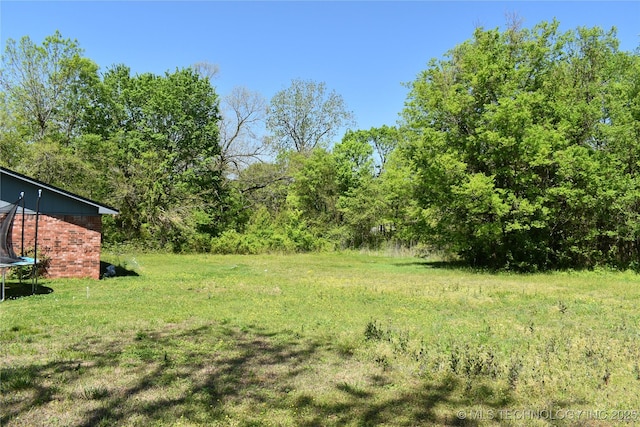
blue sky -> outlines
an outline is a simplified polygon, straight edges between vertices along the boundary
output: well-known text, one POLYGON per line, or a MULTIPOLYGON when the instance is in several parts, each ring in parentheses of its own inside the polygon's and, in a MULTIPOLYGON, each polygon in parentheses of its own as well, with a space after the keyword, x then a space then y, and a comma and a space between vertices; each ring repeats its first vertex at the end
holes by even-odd
POLYGON ((219 94, 225 95, 235 86, 245 86, 269 99, 279 90, 286 88, 295 77, 325 82, 328 88, 340 93, 356 117, 358 129, 396 124, 408 92, 402 83, 411 81, 424 69, 431 58, 440 58, 450 49, 471 37, 475 27, 504 28, 506 14, 518 14, 526 28, 544 20, 558 19, 564 31, 580 26, 617 27, 622 50, 632 51, 640 46, 640 1, 586 1, 554 2, 494 1, 490 2, 382 1, 269 2, 177 1, 0 1, 0 38, 3 50, 7 38, 18 39, 26 35, 38 43, 58 29, 65 38, 77 39, 86 56, 96 62, 103 71, 115 64, 124 63, 135 73, 152 72, 158 74, 206 61, 220 66, 219 76, 213 80, 219 94))

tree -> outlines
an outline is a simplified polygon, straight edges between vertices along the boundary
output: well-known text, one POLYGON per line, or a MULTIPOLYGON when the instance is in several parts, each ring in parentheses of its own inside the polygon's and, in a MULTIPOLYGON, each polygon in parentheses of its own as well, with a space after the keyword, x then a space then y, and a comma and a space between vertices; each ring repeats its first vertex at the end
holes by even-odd
POLYGON ((359 247, 363 245, 375 246, 399 237, 405 244, 406 231, 411 224, 409 213, 414 205, 411 192, 413 183, 407 162, 398 153, 397 148, 400 142, 401 134, 399 129, 385 126, 368 130, 348 131, 341 142, 334 147, 333 153, 335 158, 339 193, 338 208, 341 215, 342 235, 342 244, 351 247, 359 247))
POLYGON ((368 132, 360 131, 347 131, 341 142, 335 145, 333 150, 333 154, 335 158, 339 192, 345 193, 351 190, 356 190, 364 180, 373 176, 374 172, 373 149, 368 143, 368 132))
POLYGON ((411 246, 412 242, 419 239, 414 239, 415 213, 417 204, 415 196, 416 178, 412 167, 400 149, 396 149, 390 153, 382 173, 378 176, 380 197, 383 204, 380 220, 380 224, 386 224, 390 225, 382 229, 388 239, 392 238, 404 245, 411 246))
POLYGON ((363 143, 370 145, 375 155, 373 159, 378 170, 378 175, 383 172, 388 159, 390 155, 398 145, 401 137, 400 131, 397 128, 384 125, 378 128, 372 128, 368 130, 347 131, 347 134, 350 139, 356 139, 363 143))
POLYGON ((2 60, 4 65, 0 74, 0 86, 6 93, 11 114, 16 116, 26 137, 32 141, 38 141, 50 134, 64 142, 68 143, 74 135, 86 108, 91 104, 91 89, 98 83, 97 65, 83 56, 77 41, 63 38, 57 30, 53 35, 46 37, 41 45, 36 45, 27 35, 18 42, 9 38, 2 60))
MULTIPOLYGON (((633 198, 626 194, 627 203, 637 199, 637 168, 635 158, 640 141, 631 115, 622 111, 637 103, 636 77, 631 72, 639 57, 618 51, 614 32, 582 28, 562 34, 558 34, 558 22, 540 24, 529 30, 511 26, 505 31, 476 29, 473 39, 456 47, 441 61, 432 60, 428 68, 413 82, 403 115, 409 139, 403 151, 415 174, 415 198, 420 210, 416 222, 425 241, 458 254, 470 263, 501 268, 535 269, 556 266, 586 266, 613 261, 610 248, 620 248, 618 224, 610 220, 621 216, 610 209, 624 191, 634 190, 633 198), (621 175, 615 169, 627 164, 633 174, 621 175)), ((622 256, 615 255, 617 262, 628 263, 637 247, 622 256)), ((638 211, 638 204, 625 204, 633 213, 638 211)))
POLYGON ((241 87, 236 87, 231 92, 223 98, 221 107, 222 113, 220 125, 220 146, 219 167, 222 171, 236 175, 244 168, 250 164, 261 159, 265 151, 264 140, 257 133, 259 128, 264 122, 267 107, 266 102, 260 94, 241 87))
POLYGON ((204 61, 205 62, 199 62, 193 65, 194 71, 200 76, 209 80, 210 80, 218 76, 219 72, 219 65, 215 64, 204 61))
POLYGON ((93 191, 99 186, 97 180, 99 174, 87 157, 80 156, 74 143, 82 137, 89 112, 97 102, 99 79, 96 64, 83 56, 83 51, 75 40, 65 39, 57 32, 45 38, 41 45, 34 44, 29 37, 24 37, 18 42, 9 38, 3 58, 4 64, 0 77, 2 92, 0 136, 0 150, 3 163, 24 173, 89 197, 105 193, 93 191))
POLYGON ((288 194, 288 200, 293 208, 300 210, 307 221, 319 231, 325 231, 339 222, 340 216, 337 206, 339 194, 335 156, 330 152, 321 148, 317 148, 305 157, 300 153, 294 153, 295 157, 301 158, 301 165, 294 174, 294 178, 288 194))
POLYGON ((22 140, 17 130, 18 127, 15 118, 10 114, 5 102, 6 97, 4 93, 0 93, 0 166, 15 168, 24 156, 28 146, 22 140))
POLYGON ((236 183, 247 204, 246 207, 256 209, 264 206, 270 213, 276 215, 285 209, 288 190, 293 178, 291 175, 286 163, 277 161, 273 163, 267 162, 256 162, 241 170, 236 183))
POLYGON ((374 247, 386 237, 380 230, 385 225, 384 210, 384 198, 381 192, 380 180, 369 175, 363 177, 356 188, 350 189, 338 198, 337 208, 341 215, 342 232, 340 236, 343 246, 354 248, 359 248, 365 245, 374 247))
POLYGON ((303 80, 297 79, 292 81, 291 86, 275 94, 270 103, 267 118, 267 129, 272 132, 273 136, 271 143, 276 150, 294 150, 301 153, 309 154, 314 148, 328 144, 340 128, 350 125, 353 121, 353 114, 347 110, 343 98, 334 91, 327 92, 325 83, 318 83, 311 80, 303 80))
POLYGON ((93 115, 86 126, 98 136, 99 140, 84 139, 85 145, 92 142, 105 149, 111 156, 112 177, 116 184, 111 197, 112 204, 120 208, 117 224, 122 228, 125 239, 140 239, 159 246, 169 246, 176 250, 191 246, 202 247, 208 235, 218 233, 226 220, 228 202, 217 161, 220 151, 218 140, 218 124, 219 120, 218 97, 208 79, 200 76, 192 69, 187 68, 160 76, 148 73, 132 77, 126 66, 116 66, 106 72, 103 81, 100 103, 92 111, 93 115))

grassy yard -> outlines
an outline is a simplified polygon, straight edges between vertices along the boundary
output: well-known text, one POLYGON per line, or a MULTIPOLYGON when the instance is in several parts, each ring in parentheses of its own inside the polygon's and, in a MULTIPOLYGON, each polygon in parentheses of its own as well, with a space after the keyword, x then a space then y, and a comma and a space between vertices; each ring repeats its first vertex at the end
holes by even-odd
MULTIPOLYGON (((578 272, 529 275, 489 274, 448 268, 418 259, 343 253, 281 256, 107 255, 105 259, 137 274, 102 280, 40 280, 42 294, 8 300, 0 305, 0 426, 236 426, 493 425, 605 425, 640 422, 640 277, 633 273, 578 272)), ((22 291, 17 281, 9 281, 9 294, 22 291)))

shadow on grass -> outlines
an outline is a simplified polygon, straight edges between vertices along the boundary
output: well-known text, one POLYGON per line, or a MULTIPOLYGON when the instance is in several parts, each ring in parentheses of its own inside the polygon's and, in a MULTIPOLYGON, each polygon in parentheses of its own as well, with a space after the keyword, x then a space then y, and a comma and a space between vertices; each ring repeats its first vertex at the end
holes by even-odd
POLYGON ((113 265, 115 272, 115 276, 140 276, 136 271, 128 269, 120 265, 116 265, 108 263, 109 262, 100 261, 100 279, 105 278, 109 276, 104 274, 107 273, 107 268, 113 265))
POLYGON ((42 285, 40 281, 37 286, 32 285, 31 279, 20 281, 16 279, 7 279, 5 283, 5 299, 16 299, 36 295, 40 295, 49 294, 53 292, 52 288, 42 285))
POLYGON ((457 270, 462 271, 478 272, 482 272, 491 271, 491 270, 470 266, 469 264, 462 261, 429 261, 425 260, 423 261, 419 261, 405 262, 393 264, 397 267, 403 267, 418 266, 430 269, 457 270))
MULTIPOLYGON (((534 264, 530 267, 524 266, 517 268, 482 266, 473 265, 464 261, 425 261, 399 262, 392 265, 398 267, 405 267, 418 266, 427 269, 436 269, 458 271, 482 274, 489 274, 504 273, 524 275, 537 274, 551 274, 561 272, 569 273, 574 272, 588 272, 593 271, 598 267, 550 267, 538 269, 534 264)), ((610 271, 630 271, 630 269, 610 267, 610 271)), ((640 267, 632 270, 636 273, 640 275, 640 267)))
POLYGON ((393 264, 397 267, 403 267, 416 266, 423 267, 426 269, 435 269, 455 271, 465 272, 475 274, 490 274, 507 273, 524 275, 541 272, 563 271, 561 270, 545 270, 537 271, 536 269, 516 268, 511 269, 503 267, 480 266, 470 264, 464 261, 417 261, 393 264))
POLYGON ((425 261, 421 262, 416 262, 413 264, 423 266, 428 268, 449 269, 468 269, 473 268, 466 263, 462 261, 425 261))
POLYGON ((289 334, 268 334, 258 329, 239 329, 218 323, 185 330, 137 331, 115 339, 106 340, 98 336, 85 338, 67 348, 68 360, 50 357, 52 361, 0 369, 0 403, 3 409, 0 419, 1 426, 16 424, 47 425, 54 419, 62 424, 79 427, 115 425, 136 425, 173 424, 179 419, 188 424, 204 425, 234 421, 239 425, 292 425, 309 426, 346 425, 476 425, 476 421, 456 419, 455 412, 443 416, 443 410, 476 404, 500 407, 505 401, 493 401, 490 397, 480 401, 459 400, 460 382, 454 376, 432 381, 416 379, 407 384, 395 385, 393 373, 376 368, 374 363, 359 362, 364 382, 348 381, 348 372, 334 373, 356 362, 343 355, 328 342, 305 339, 289 334))

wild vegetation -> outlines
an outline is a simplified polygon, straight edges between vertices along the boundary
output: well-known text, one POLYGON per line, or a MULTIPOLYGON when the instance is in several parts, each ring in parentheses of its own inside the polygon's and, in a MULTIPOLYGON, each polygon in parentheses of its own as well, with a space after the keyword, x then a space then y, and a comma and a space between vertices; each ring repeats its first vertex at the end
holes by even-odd
POLYGON ((0 426, 63 425, 80 426, 421 425, 603 425, 640 422, 640 326, 638 277, 640 242, 640 52, 620 52, 614 31, 582 27, 562 34, 556 21, 525 29, 511 21, 503 31, 478 28, 470 39, 429 63, 408 86, 407 102, 398 125, 359 130, 342 97, 318 81, 296 80, 268 101, 244 87, 219 95, 212 83, 217 71, 210 63, 164 73, 134 75, 124 63, 103 70, 83 53, 78 42, 56 33, 37 44, 28 37, 7 42, 0 74, 0 165, 119 209, 119 216, 104 218, 105 261, 118 266, 118 277, 102 280, 43 280, 36 296, 29 297, 31 284, 11 278, 0 312, 0 426), (438 253, 455 263, 352 251, 403 250, 408 247, 420 255, 438 253))
POLYGON ((222 97, 211 82, 217 71, 210 63, 160 74, 133 75, 124 63, 102 70, 84 54, 78 43, 55 33, 38 45, 28 37, 7 41, 0 78, 0 164, 117 208, 121 215, 105 219, 105 243, 126 242, 180 252, 259 253, 412 246, 441 251, 475 266, 530 271, 543 269, 606 266, 637 269, 640 252, 640 187, 638 161, 640 142, 640 54, 619 51, 615 31, 581 27, 561 34, 557 21, 522 29, 514 20, 503 30, 478 28, 469 40, 453 48, 440 59, 433 59, 408 87, 407 103, 397 126, 358 130, 342 97, 314 80, 295 80, 267 103, 260 95, 241 87, 222 97))
MULTIPOLYGON (((103 280, 41 280, 40 295, 4 301, 0 311, 0 424, 7 427, 41 425, 92 426, 206 426, 519 425, 608 425, 640 422, 638 392, 640 385, 640 328, 638 276, 630 272, 571 272, 522 275, 481 273, 419 258, 341 252, 318 254, 240 256, 236 255, 107 254, 105 259, 117 265, 120 276, 103 280)), ((9 281, 11 297, 32 285, 9 281)))

